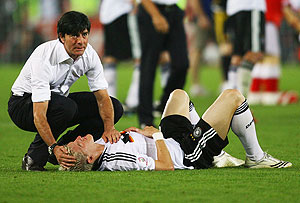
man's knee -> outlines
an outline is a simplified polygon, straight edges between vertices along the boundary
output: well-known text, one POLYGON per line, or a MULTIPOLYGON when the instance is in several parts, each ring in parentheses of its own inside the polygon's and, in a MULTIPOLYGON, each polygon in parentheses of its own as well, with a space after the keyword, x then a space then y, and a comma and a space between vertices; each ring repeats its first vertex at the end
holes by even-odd
POLYGON ((242 60, 242 57, 238 55, 233 55, 231 59, 231 64, 235 66, 239 66, 242 60))
POLYGON ((113 97, 111 97, 112 105, 113 103, 114 113, 114 123, 117 123, 122 116, 124 111, 123 108, 122 103, 121 105, 120 101, 113 97))
POLYGON ((264 54, 261 52, 254 52, 250 51, 248 52, 244 55, 243 59, 248 61, 254 64, 263 59, 264 54))
POLYGON ((245 101, 245 97, 240 93, 241 92, 235 89, 226 89, 228 90, 224 90, 221 95, 223 98, 223 99, 232 101, 232 102, 238 106, 241 104, 245 101))
POLYGON ((74 118, 78 113, 78 107, 76 103, 72 100, 67 98, 62 100, 55 100, 53 97, 53 100, 51 100, 48 107, 47 116, 47 117, 50 123, 51 121, 51 120, 55 122, 62 122, 68 125, 74 118))
POLYGON ((170 100, 174 102, 175 101, 180 101, 180 104, 182 100, 183 101, 188 100, 189 102, 189 97, 187 93, 184 90, 180 89, 175 89, 170 95, 169 100, 170 100))
POLYGON ((188 95, 184 90, 180 89, 176 89, 169 95, 175 98, 186 97, 188 97, 188 95))

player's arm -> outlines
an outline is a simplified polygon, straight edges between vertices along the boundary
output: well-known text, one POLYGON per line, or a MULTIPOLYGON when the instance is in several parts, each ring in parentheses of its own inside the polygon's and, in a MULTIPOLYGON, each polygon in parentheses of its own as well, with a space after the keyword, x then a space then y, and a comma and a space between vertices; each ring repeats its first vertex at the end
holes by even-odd
POLYGON ((155 160, 155 170, 174 170, 174 165, 171 158, 169 151, 165 143, 163 138, 163 134, 157 129, 152 126, 147 126, 143 129, 140 129, 135 127, 131 127, 124 130, 128 132, 131 131, 133 131, 139 133, 147 137, 153 138, 155 141, 156 146, 157 150, 157 160, 155 160))
POLYGON ((163 33, 167 33, 169 30, 169 25, 167 21, 163 15, 160 12, 156 5, 150 0, 141 0, 141 3, 147 12, 151 17, 152 18, 152 22, 157 32, 163 33))
POLYGON ((174 165, 171 158, 170 154, 166 145, 163 138, 163 134, 160 132, 156 132, 158 133, 154 133, 152 136, 155 141, 156 146, 157 150, 157 160, 155 160, 155 170, 159 171, 162 170, 167 170, 174 171, 174 165))
POLYGON ((198 0, 190 0, 191 7, 193 11, 197 17, 198 19, 198 26, 204 29, 206 29, 210 27, 211 25, 209 18, 207 16, 204 11, 200 1, 198 0))
MULTIPOLYGON (((53 145, 56 141, 53 136, 51 129, 47 120, 47 116, 46 115, 49 101, 45 101, 43 102, 33 102, 33 109, 34 123, 37 130, 45 143, 49 146, 53 145)), ((76 161, 75 157, 67 155, 67 152, 65 148, 61 146, 54 146, 56 147, 52 150, 57 159, 60 165, 67 168, 71 166, 73 166, 76 161)))
POLYGON ((99 113, 103 121, 104 125, 104 132, 102 136, 102 137, 105 142, 116 143, 119 139, 121 135, 120 136, 120 132, 115 129, 114 124, 114 112, 112 102, 108 94, 106 89, 102 90, 99 90, 94 92, 94 94, 96 98, 99 110, 99 113))

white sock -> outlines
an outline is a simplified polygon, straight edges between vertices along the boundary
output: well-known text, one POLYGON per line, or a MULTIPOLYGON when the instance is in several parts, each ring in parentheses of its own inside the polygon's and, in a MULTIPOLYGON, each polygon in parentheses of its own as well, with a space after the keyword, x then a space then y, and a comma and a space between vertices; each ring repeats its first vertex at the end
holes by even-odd
POLYGON ((116 97, 117 95, 116 96, 117 77, 116 64, 114 63, 110 63, 108 64, 104 64, 104 74, 106 79, 108 83, 108 92, 110 96, 116 97))
POLYGON ((161 80, 161 86, 163 89, 166 85, 170 74, 170 63, 168 62, 166 63, 165 63, 160 66, 161 80))
POLYGON ((247 69, 241 67, 237 69, 237 89, 246 97, 247 97, 249 90, 251 79, 251 71, 247 69))
POLYGON ((228 72, 228 89, 236 89, 237 87, 237 66, 231 65, 228 72))
POLYGON ((257 139, 255 125, 253 117, 248 105, 247 101, 245 100, 236 110, 232 119, 231 126, 232 131, 237 135, 241 142, 246 152, 246 156, 250 158, 252 160, 260 160, 264 155, 264 153, 259 144, 257 139))
POLYGON ((134 70, 133 73, 131 82, 125 102, 126 104, 129 108, 134 108, 138 106, 138 100, 139 82, 140 69, 139 65, 136 65, 134 70))
POLYGON ((200 117, 196 111, 196 110, 192 102, 190 100, 189 109, 190 120, 193 126, 194 125, 195 125, 199 122, 200 118, 200 117))
POLYGON ((251 72, 253 68, 254 64, 246 60, 243 60, 241 64, 237 70, 237 89, 246 97, 247 97, 247 93, 248 94, 251 81, 251 72))

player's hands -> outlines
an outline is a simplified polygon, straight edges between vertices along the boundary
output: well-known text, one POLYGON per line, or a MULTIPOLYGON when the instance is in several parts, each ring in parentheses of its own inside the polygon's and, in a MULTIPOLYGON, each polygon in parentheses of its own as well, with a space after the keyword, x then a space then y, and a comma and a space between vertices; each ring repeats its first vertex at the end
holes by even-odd
POLYGON ((118 131, 114 128, 112 128, 112 129, 104 131, 103 136, 102 134, 102 138, 107 144, 108 140, 111 144, 116 143, 119 141, 121 135, 119 131, 118 131))
POLYGON ((68 153, 67 149, 63 146, 56 146, 53 150, 54 155, 55 155, 58 162, 62 167, 67 168, 74 166, 76 162, 76 158, 73 156, 68 155, 68 153))
POLYGON ((143 129, 140 129, 135 127, 131 127, 124 130, 127 132, 131 131, 139 133, 147 137, 153 138, 152 137, 152 135, 157 132, 159 132, 159 130, 152 126, 147 126, 143 129))
POLYGON ((167 21, 164 16, 160 15, 154 15, 156 16, 152 17, 152 22, 157 32, 162 33, 164 34, 169 32, 169 25, 167 21))

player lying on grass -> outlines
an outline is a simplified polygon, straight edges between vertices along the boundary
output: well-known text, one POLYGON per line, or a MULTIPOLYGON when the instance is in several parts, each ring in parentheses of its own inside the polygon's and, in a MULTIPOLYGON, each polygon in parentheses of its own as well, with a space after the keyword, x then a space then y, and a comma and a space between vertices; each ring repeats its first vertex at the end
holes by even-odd
POLYGON ((271 156, 262 150, 257 139, 255 125, 248 105, 243 95, 237 90, 225 90, 217 99, 206 111, 200 119, 186 92, 182 90, 174 90, 170 96, 163 114, 160 125, 161 131, 152 127, 147 127, 142 130, 137 128, 132 127, 127 129, 128 134, 124 134, 122 140, 114 144, 106 143, 101 139, 94 142, 93 138, 90 134, 84 137, 78 137, 75 141, 65 145, 69 152, 77 158, 77 163, 75 167, 69 168, 69 170, 161 170, 188 169, 198 169, 209 168, 213 166, 214 157, 220 154, 222 150, 228 143, 227 135, 230 128, 239 138, 246 152, 246 156, 245 167, 254 168, 282 168, 291 167, 292 163, 276 159, 271 156))

